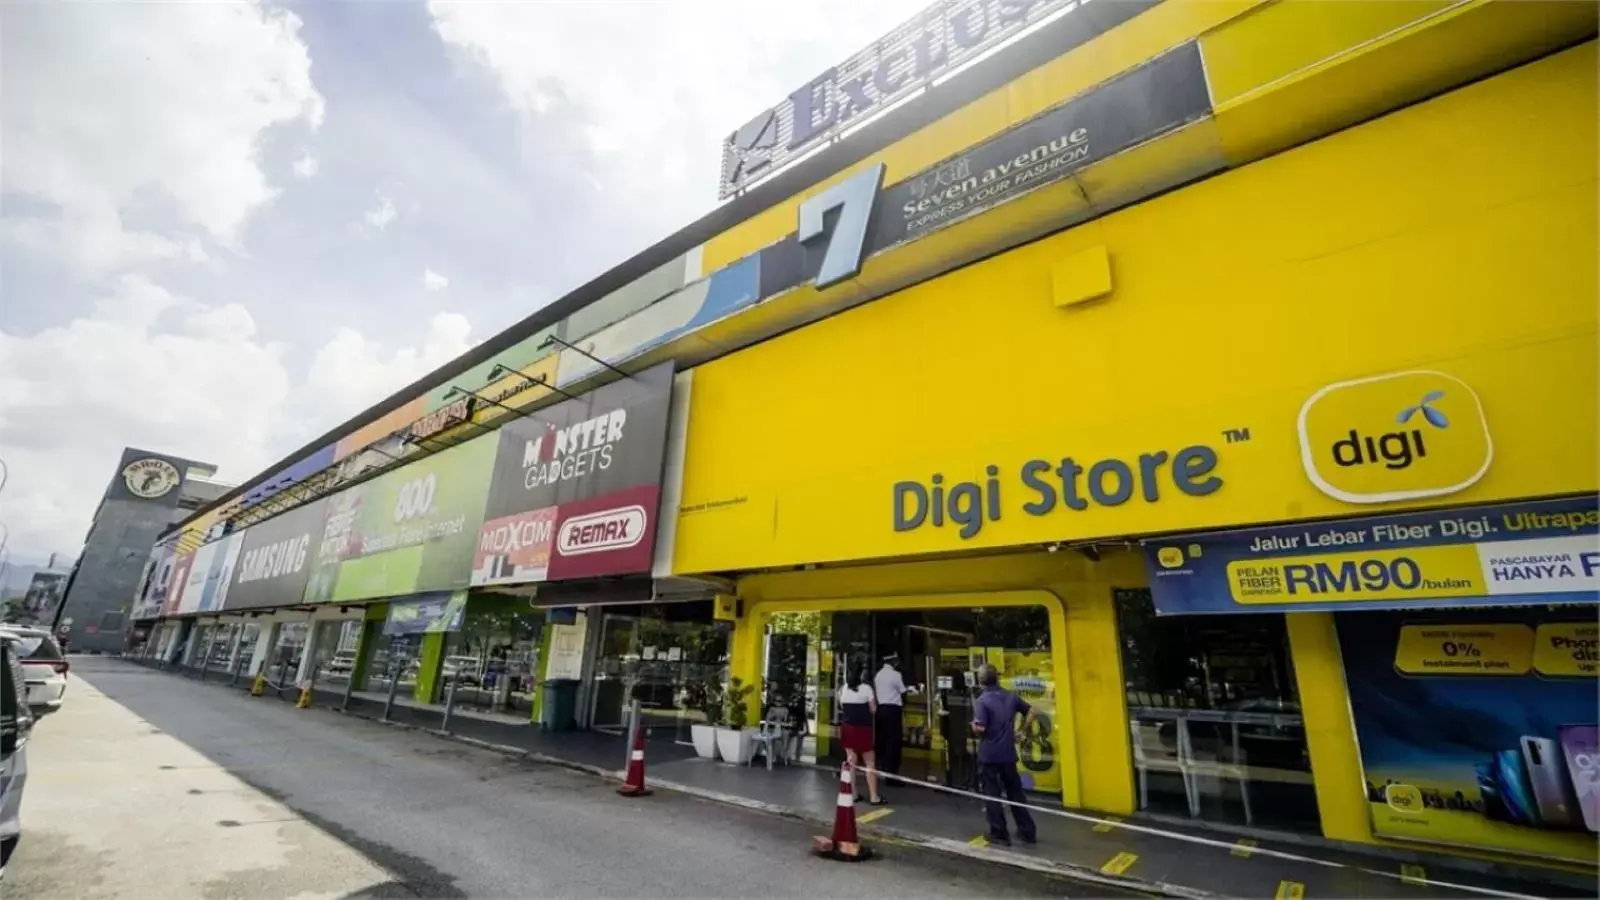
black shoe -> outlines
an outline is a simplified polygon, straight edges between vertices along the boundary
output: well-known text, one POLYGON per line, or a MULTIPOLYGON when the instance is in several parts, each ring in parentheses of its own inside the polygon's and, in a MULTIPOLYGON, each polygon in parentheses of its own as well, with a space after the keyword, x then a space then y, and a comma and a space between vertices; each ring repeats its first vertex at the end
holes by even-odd
POLYGON ((1033 845, 1037 844, 1037 839, 1036 835, 1020 835, 1020 839, 1024 844, 1033 845))
POLYGON ((864 802, 864 798, 859 794, 853 794, 853 802, 857 804, 864 802))
POLYGON ((991 835, 987 838, 990 844, 999 845, 1008 847, 1013 844, 1008 836, 995 836, 991 835))
POLYGON ((885 806, 889 803, 886 798, 881 796, 876 801, 870 801, 870 805, 875 806, 885 806))

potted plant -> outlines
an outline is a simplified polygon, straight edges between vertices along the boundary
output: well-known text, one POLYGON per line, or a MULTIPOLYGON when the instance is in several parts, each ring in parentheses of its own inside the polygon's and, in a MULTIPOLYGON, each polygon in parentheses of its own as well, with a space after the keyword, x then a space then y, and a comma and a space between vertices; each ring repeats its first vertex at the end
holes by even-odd
POLYGON ((703 723, 698 722, 691 724, 691 736, 697 755, 702 759, 717 759, 717 745, 716 730, 723 720, 723 692, 719 681, 709 680, 703 682, 691 684, 689 688, 688 706, 702 713, 705 719, 703 723))
POLYGON ((719 752, 723 760, 740 766, 748 761, 753 748, 751 736, 755 729, 749 728, 748 699, 753 690, 753 686, 745 684, 739 677, 732 677, 723 693, 722 721, 716 729, 716 740, 719 752))

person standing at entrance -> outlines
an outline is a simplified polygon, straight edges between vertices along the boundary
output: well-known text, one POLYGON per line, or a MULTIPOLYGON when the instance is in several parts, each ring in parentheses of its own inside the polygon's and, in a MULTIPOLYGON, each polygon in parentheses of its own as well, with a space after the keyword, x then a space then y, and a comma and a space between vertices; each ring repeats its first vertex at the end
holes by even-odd
MULTIPOLYGON (((1018 768, 1016 745, 1022 739, 1015 729, 1015 718, 1020 715, 1025 717, 1027 729, 1031 730, 1036 716, 1031 706, 1015 694, 1000 687, 998 670, 986 664, 979 668, 978 676, 982 691, 975 703, 972 728, 979 736, 978 759, 980 788, 984 794, 996 800, 1003 798, 1014 804, 1026 803, 1018 768)), ((986 803, 989 841, 1010 845, 1005 814, 1005 804, 993 801, 986 803)), ((1025 806, 1010 805, 1019 837, 1026 843, 1036 843, 1036 825, 1025 806)))
POLYGON ((871 685, 866 680, 864 671, 858 669, 850 672, 847 686, 838 692, 841 721, 841 741, 851 767, 852 789, 856 771, 865 764, 870 803, 878 807, 886 802, 878 792, 876 765, 876 755, 873 748, 873 717, 878 708, 871 685))
POLYGON ((897 654, 892 653, 884 657, 882 667, 875 677, 874 688, 877 704, 875 716, 875 751, 880 770, 895 776, 900 772, 901 753, 903 738, 903 700, 908 690, 898 669, 900 660, 897 654))

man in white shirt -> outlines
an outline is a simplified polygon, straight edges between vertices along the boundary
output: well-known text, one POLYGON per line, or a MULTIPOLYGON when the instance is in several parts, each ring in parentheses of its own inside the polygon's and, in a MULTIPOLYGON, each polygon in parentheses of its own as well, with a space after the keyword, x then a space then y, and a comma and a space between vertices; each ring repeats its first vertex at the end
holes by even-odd
POLYGON ((901 748, 903 736, 903 698, 909 692, 898 669, 900 661, 898 655, 891 653, 884 658, 882 667, 874 678, 874 689, 877 701, 874 734, 877 767, 879 771, 891 774, 898 774, 901 760, 901 748))

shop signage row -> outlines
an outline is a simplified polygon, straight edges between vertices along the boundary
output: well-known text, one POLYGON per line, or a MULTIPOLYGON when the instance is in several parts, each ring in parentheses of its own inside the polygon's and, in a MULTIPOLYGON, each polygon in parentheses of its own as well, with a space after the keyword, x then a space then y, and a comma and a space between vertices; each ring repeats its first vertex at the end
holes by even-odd
POLYGON ((1032 26, 1063 12, 1073 18, 1067 50, 1155 5, 1153 0, 1121 0, 1115 3, 1094 3, 1095 15, 1084 10, 1092 0, 940 0, 851 57, 831 67, 725 138, 722 149, 722 175, 719 198, 726 198, 755 180, 776 171, 851 125, 859 123, 928 85, 935 79, 991 53, 1032 26))
POLYGON ((555 581, 643 572, 651 567, 674 366, 665 363, 507 423, 495 433, 453 447, 262 522, 175 559, 160 610, 166 614, 343 602, 459 590, 478 585, 555 581))
MULTIPOLYGON (((1538 605, 1595 601, 1600 595, 1600 503, 1593 494, 1578 497, 1218 533, 1149 541, 1144 545, 1156 609, 1161 614, 1223 613, 1384 608, 1538 605)), ((1523 659, 1514 638, 1502 635, 1448 642, 1460 652, 1463 670, 1523 659)), ((1511 666, 1525 671, 1533 666, 1530 642, 1527 663, 1511 666)), ((1449 657, 1441 643, 1438 658, 1449 657)))

